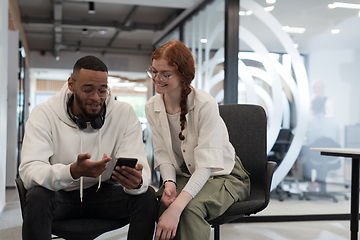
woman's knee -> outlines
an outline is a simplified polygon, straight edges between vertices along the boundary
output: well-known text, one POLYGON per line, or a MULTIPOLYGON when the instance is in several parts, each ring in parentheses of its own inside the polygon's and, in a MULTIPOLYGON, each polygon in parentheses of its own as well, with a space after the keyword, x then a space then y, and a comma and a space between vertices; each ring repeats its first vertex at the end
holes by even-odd
POLYGON ((195 218, 205 219, 206 215, 207 215, 206 210, 206 209, 202 207, 199 203, 194 204, 191 200, 184 209, 182 213, 181 218, 186 219, 197 219, 195 218))

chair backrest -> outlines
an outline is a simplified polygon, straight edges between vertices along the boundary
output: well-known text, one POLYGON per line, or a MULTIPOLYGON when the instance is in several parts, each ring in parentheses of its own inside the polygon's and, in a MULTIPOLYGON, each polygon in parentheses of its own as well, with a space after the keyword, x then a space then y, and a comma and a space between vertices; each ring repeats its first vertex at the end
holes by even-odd
POLYGON ((237 104, 230 104, 228 105, 223 105, 219 106, 220 114, 226 124, 229 134, 230 141, 234 147, 237 154, 241 160, 246 170, 250 172, 251 188, 251 193, 249 199, 265 199, 267 193, 266 189, 268 184, 267 177, 267 150, 266 152, 267 144, 267 118, 264 110, 260 105, 237 104))
POLYGON ((272 150, 277 151, 281 151, 284 149, 281 147, 286 146, 286 152, 291 144, 293 138, 293 134, 290 129, 282 128, 281 128, 278 135, 277 140, 276 140, 272 150))
POLYGON ((268 156, 268 160, 270 160, 274 161, 278 164, 280 164, 286 155, 287 152, 290 146, 294 135, 293 134, 290 129, 288 129, 282 128, 281 130, 280 128, 279 134, 276 141, 275 142, 274 146, 272 148, 270 153, 273 153, 271 156, 271 154, 268 156))

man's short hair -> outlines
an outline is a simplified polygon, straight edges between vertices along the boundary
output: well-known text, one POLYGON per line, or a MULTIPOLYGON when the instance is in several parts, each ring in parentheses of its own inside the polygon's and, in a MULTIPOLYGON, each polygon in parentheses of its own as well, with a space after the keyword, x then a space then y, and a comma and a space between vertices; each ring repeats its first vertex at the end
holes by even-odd
POLYGON ((91 55, 90 55, 80 58, 75 64, 73 70, 73 72, 80 71, 80 69, 84 69, 97 71, 108 72, 108 69, 106 65, 103 61, 96 57, 91 55))

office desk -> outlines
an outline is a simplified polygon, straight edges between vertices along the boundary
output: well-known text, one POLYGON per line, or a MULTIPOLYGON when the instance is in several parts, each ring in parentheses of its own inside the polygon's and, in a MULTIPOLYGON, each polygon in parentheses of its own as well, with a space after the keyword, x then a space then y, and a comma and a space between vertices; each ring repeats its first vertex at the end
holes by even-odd
POLYGON ((359 172, 360 150, 359 148, 353 149, 355 148, 311 148, 311 150, 316 151, 320 151, 321 155, 347 157, 352 159, 352 163, 351 186, 351 205, 350 222, 351 240, 358 240, 359 212, 359 172))

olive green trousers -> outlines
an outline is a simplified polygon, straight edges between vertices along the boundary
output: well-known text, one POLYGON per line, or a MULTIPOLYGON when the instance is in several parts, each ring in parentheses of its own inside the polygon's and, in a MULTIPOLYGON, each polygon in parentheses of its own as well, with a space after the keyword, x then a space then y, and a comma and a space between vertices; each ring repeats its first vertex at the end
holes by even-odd
MULTIPOLYGON (((210 240, 210 226, 208 221, 213 219, 223 214, 234 202, 244 200, 250 193, 250 180, 249 173, 244 168, 239 158, 235 155, 235 164, 232 172, 228 175, 215 176, 213 179, 208 180, 200 191, 187 205, 181 214, 175 238, 173 239, 182 240, 210 240)), ((190 178, 188 177, 177 175, 177 193, 179 194, 190 178)), ((159 218, 166 209, 164 205, 159 201, 159 218)), ((157 197, 160 199, 163 193, 164 187, 163 185, 157 192, 157 197)))

